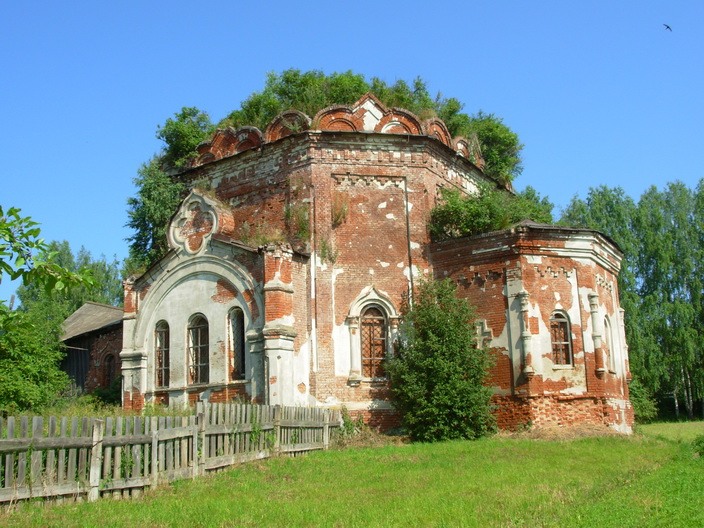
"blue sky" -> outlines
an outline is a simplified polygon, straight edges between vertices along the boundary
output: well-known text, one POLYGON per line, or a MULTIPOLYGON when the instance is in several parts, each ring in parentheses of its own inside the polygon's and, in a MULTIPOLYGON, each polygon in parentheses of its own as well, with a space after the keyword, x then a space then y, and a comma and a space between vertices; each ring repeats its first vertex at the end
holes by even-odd
MULTIPOLYGON (((197 106, 218 121, 264 84, 266 73, 290 68, 356 72, 392 81, 422 76, 433 92, 459 98, 469 114, 480 110, 498 115, 524 142, 523 173, 514 183, 519 190, 530 184, 556 204, 557 214, 575 194, 584 197, 591 186, 621 186, 636 200, 645 189, 679 179, 693 188, 704 175, 701 162, 704 113, 704 1, 474 1, 388 1, 218 2, 14 2, 3 0, 0 4, 0 87, 4 108, 0 137, 0 205, 17 207, 40 223, 46 240, 68 240, 75 254, 82 245, 96 256, 124 258, 127 254, 126 201, 135 191, 132 181, 139 166, 162 148, 154 130, 183 106, 197 106)), ((0 287, 0 299, 7 299, 14 287, 5 279, 0 287)))

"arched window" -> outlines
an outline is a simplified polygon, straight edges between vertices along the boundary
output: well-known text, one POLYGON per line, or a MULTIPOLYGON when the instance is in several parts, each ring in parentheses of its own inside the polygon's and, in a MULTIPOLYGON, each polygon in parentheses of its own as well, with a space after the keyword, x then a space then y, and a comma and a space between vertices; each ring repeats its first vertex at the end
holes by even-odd
POLYGON ((608 318, 605 318, 603 328, 604 334, 604 338, 602 344, 604 348, 605 358, 605 364, 609 371, 615 372, 615 352, 613 346, 613 342, 611 328, 608 318))
POLYGON ((550 322, 551 339, 553 358, 553 363, 557 365, 571 365, 573 360, 572 351, 571 331, 569 319, 567 315, 561 312, 554 312, 551 317, 550 322))
POLYGON ((169 353, 170 345, 170 339, 169 326, 166 321, 161 321, 156 325, 155 334, 155 363, 156 387, 169 387, 170 361, 169 353))
POLYGON ((201 315, 195 315, 190 321, 188 328, 188 352, 189 374, 189 382, 192 384, 204 384, 209 382, 209 330, 208 323, 205 317, 201 315))
POLYGON ((105 359, 105 379, 106 387, 109 387, 115 379, 115 357, 113 354, 109 354, 105 359))
POLYGON ((362 376, 366 378, 385 378, 384 362, 387 354, 387 339, 388 333, 387 320, 381 309, 375 305, 371 305, 362 312, 360 320, 360 344, 362 364, 362 376))
POLYGON ((230 337, 230 349, 232 353, 232 370, 231 377, 233 380, 238 379, 245 379, 245 330, 244 313, 240 308, 235 308, 230 311, 229 317, 230 337))

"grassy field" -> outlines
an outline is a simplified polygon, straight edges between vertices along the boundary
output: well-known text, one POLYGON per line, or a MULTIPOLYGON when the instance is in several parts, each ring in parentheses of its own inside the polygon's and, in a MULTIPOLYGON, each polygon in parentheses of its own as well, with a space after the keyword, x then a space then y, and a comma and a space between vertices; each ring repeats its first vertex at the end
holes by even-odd
POLYGON ((704 422, 681 424, 655 424, 639 428, 639 433, 629 438, 614 436, 556 440, 498 437, 472 442, 396 445, 322 452, 295 459, 284 458, 250 464, 197 481, 183 481, 161 488, 139 500, 73 504, 45 507, 33 504, 23 505, 10 514, 0 514, 0 526, 100 526, 284 526, 398 526, 599 527, 704 526, 701 494, 704 490, 704 460, 694 456, 690 440, 704 432, 704 422))

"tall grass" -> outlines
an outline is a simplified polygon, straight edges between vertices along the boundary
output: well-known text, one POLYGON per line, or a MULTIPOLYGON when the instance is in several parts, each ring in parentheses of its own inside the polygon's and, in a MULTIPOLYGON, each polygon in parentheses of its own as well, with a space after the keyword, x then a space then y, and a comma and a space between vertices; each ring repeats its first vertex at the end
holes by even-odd
POLYGON ((181 481, 148 494, 144 499, 118 502, 106 499, 90 504, 70 504, 49 507, 21 506, 13 513, 0 516, 0 526, 351 526, 500 526, 505 527, 532 526, 560 527, 569 526, 704 526, 704 515, 697 496, 704 487, 704 460, 694 457, 690 443, 677 440, 679 423, 650 427, 632 438, 602 437, 558 441, 494 438, 477 441, 401 445, 320 452, 299 459, 281 458, 249 464, 198 481, 181 481))

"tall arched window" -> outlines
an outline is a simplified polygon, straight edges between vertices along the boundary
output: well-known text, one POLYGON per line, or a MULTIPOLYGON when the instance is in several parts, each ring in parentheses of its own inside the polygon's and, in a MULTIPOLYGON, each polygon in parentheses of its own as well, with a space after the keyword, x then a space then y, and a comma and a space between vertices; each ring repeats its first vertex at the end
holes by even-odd
POLYGON ((170 345, 170 337, 169 326, 166 321, 161 321, 156 325, 155 334, 155 363, 156 387, 169 387, 170 361, 169 353, 170 345))
POLYGON ((373 305, 368 307, 362 312, 360 320, 360 330, 362 369, 362 375, 366 378, 381 378, 385 377, 384 362, 387 352, 387 338, 388 332, 386 316, 378 306, 373 305))
POLYGON ((105 359, 105 377, 106 387, 110 386, 115 378, 115 357, 113 354, 109 354, 105 359))
POLYGON ((551 317, 550 322, 551 339, 553 358, 553 363, 557 365, 571 365, 573 361, 570 323, 567 315, 561 312, 554 312, 551 317))
POLYGON ((195 315, 190 321, 188 328, 188 342, 189 382, 192 384, 204 384, 209 382, 209 332, 208 323, 205 317, 201 315, 195 315))
POLYGON ((229 317, 230 337, 230 344, 233 357, 232 371, 231 375, 232 379, 245 379, 245 330, 244 313, 240 308, 235 308, 230 311, 229 317))

